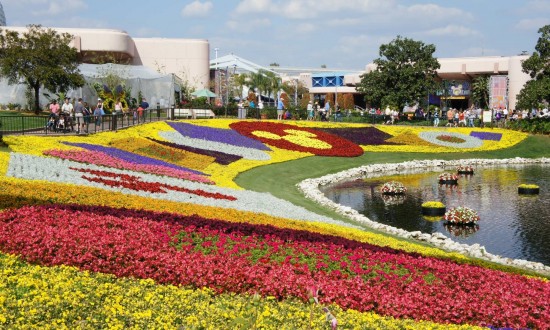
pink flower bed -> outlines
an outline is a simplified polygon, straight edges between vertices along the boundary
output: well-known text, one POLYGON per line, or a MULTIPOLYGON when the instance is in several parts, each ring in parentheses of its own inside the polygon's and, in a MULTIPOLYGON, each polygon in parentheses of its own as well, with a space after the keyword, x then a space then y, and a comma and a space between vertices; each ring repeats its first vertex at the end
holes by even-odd
POLYGON ((196 174, 190 171, 181 170, 164 166, 156 165, 137 164, 111 156, 103 152, 95 151, 69 150, 59 150, 56 149, 44 151, 44 155, 65 159, 82 163, 92 164, 120 169, 129 170, 173 177, 187 180, 211 184, 215 183, 208 178, 202 175, 196 174))
POLYGON ((307 287, 320 288, 319 300, 323 303, 335 303, 345 308, 351 308, 361 311, 373 311, 385 315, 444 323, 471 324, 521 328, 546 328, 550 319, 550 284, 521 276, 393 250, 322 234, 244 223, 233 223, 190 216, 97 207, 55 205, 6 210, 0 214, 0 251, 17 254, 27 261, 47 265, 71 265, 91 271, 109 273, 122 277, 151 278, 161 283, 210 287, 220 292, 257 292, 279 298, 296 297, 307 301, 307 287))

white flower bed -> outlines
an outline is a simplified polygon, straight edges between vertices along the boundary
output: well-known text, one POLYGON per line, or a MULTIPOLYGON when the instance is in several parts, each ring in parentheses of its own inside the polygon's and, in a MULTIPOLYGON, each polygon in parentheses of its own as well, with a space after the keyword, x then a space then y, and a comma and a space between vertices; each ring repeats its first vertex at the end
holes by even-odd
POLYGON ((273 216, 298 220, 330 223, 344 226, 360 228, 347 223, 317 214, 267 193, 262 193, 251 191, 226 188, 175 178, 137 172, 126 170, 122 170, 49 157, 42 157, 18 153, 11 153, 9 165, 6 176, 32 180, 38 180, 92 187, 150 198, 195 204, 199 207, 203 205, 269 214, 273 216), (234 201, 222 199, 209 198, 189 193, 167 189, 167 193, 157 193, 110 186, 97 182, 92 182, 83 178, 82 175, 94 176, 70 169, 71 167, 81 169, 105 171, 113 173, 130 175, 138 177, 141 182, 156 182, 178 187, 195 190, 201 190, 211 193, 219 193, 235 197, 234 201))
POLYGON ((173 143, 186 146, 213 151, 221 151, 225 153, 240 156, 246 159, 255 160, 270 160, 271 156, 265 152, 257 149, 237 146, 220 142, 205 140, 183 136, 177 132, 167 131, 169 132, 159 132, 159 136, 173 143))
POLYGON ((476 137, 454 132, 438 131, 423 131, 419 133, 419 137, 424 140, 431 143, 447 147, 456 148, 480 148, 483 144, 483 140, 476 137), (454 137, 465 140, 465 141, 461 143, 445 141, 436 138, 439 136, 449 136, 454 137))
MULTIPOLYGON (((401 237, 429 243, 444 250, 458 252, 472 257, 479 258, 493 262, 533 270, 550 276, 550 267, 540 263, 517 259, 511 259, 488 253, 484 247, 478 244, 469 245, 456 242, 440 233, 427 234, 419 231, 411 232, 373 221, 352 208, 338 204, 330 200, 319 190, 319 186, 335 183, 343 180, 368 178, 372 177, 399 174, 410 174, 430 170, 442 170, 446 167, 455 168, 465 160, 453 160, 449 161, 439 160, 423 160, 398 163, 368 165, 317 178, 304 180, 297 185, 306 197, 349 218, 353 221, 364 224, 373 229, 401 237)), ((550 164, 550 158, 529 159, 519 158, 509 159, 469 159, 468 162, 479 166, 488 165, 533 164, 550 164)))

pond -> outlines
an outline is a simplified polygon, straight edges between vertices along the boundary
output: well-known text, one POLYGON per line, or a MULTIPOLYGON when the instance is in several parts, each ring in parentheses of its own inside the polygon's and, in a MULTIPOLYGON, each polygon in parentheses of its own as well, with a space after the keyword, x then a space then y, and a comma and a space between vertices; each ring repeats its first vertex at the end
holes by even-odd
MULTIPOLYGON (((476 167, 474 175, 459 175, 458 185, 440 185, 437 176, 442 172, 425 172, 403 175, 381 176, 372 178, 348 180, 319 187, 325 196, 335 202, 352 208, 374 221, 409 231, 420 231, 424 233, 433 233, 438 232, 460 243, 471 244, 477 243, 484 246, 489 253, 495 254, 515 259, 523 259, 550 265, 550 165, 513 165, 508 166, 492 166, 476 167), (442 201, 449 208, 459 206, 466 206, 478 211, 480 218, 477 226, 448 226, 444 221, 427 218, 421 215, 421 204, 427 201, 442 201), (380 193, 381 185, 392 180, 399 181, 407 187, 408 191, 404 196, 385 196, 380 193), (540 186, 540 194, 530 196, 518 194, 517 186, 523 183, 536 184, 540 186)), ((445 171, 456 172, 454 168, 445 171)))

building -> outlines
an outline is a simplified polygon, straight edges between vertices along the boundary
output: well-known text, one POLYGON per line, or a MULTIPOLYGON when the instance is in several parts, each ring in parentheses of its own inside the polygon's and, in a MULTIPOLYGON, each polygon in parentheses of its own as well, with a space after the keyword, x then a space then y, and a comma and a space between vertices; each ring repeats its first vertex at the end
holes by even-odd
MULTIPOLYGON (((491 107, 515 109, 517 101, 517 96, 530 77, 522 71, 522 62, 529 56, 519 55, 507 57, 503 56, 449 58, 439 58, 440 68, 437 72, 445 87, 438 95, 426 96, 432 104, 439 104, 443 107, 466 108, 472 104, 470 97, 470 90, 471 82, 480 75, 487 75, 491 77, 490 81, 491 107)), ((356 93, 355 88, 361 81, 360 75, 376 70, 373 63, 367 65, 363 72, 348 73, 342 72, 326 73, 301 73, 299 76, 303 83, 310 89, 310 93, 315 94, 338 93, 356 93)))
MULTIPOLYGON (((142 65, 164 74, 174 74, 195 89, 207 88, 209 84, 209 42, 205 39, 179 39, 157 38, 133 38, 126 32, 121 30, 105 29, 59 28, 51 28, 60 33, 68 33, 74 36, 72 43, 79 53, 82 63, 97 64, 111 62, 119 64, 142 65)), ((21 32, 27 31, 27 27, 15 27, 9 26, 2 29, 21 32)))

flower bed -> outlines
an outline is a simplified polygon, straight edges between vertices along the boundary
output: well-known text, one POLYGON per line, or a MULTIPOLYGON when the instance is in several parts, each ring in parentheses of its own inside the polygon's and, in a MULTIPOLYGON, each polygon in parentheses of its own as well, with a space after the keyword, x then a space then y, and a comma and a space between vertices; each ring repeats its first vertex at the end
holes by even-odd
POLYGON ((540 188, 538 185, 530 184, 522 184, 518 186, 518 192, 519 194, 530 195, 534 195, 539 194, 540 190, 540 188))
POLYGON ((400 195, 406 193, 407 189, 401 182, 395 181, 392 181, 384 183, 380 190, 382 194, 389 195, 400 195))
POLYGON ((422 214, 426 216, 440 216, 444 215, 446 210, 446 206, 442 203, 437 201, 428 201, 430 202, 426 202, 421 205, 422 210, 422 214))
POLYGON ((304 301, 308 300, 307 288, 315 284, 324 294, 318 298, 322 304, 336 304, 342 308, 376 312, 382 315, 443 323, 470 324, 524 327, 542 327, 550 314, 550 302, 546 298, 550 292, 550 285, 542 281, 433 258, 411 254, 333 236, 328 236, 310 232, 282 229, 267 225, 238 224, 192 216, 185 217, 168 214, 97 207, 65 206, 28 207, 0 213, 0 250, 9 253, 17 253, 25 260, 43 265, 70 265, 94 272, 107 273, 120 277, 152 279, 160 283, 211 288, 218 292, 257 293, 283 299, 294 297, 304 301), (502 292, 515 292, 513 296, 502 292))
POLYGON ((472 174, 474 173, 474 169, 472 166, 468 165, 461 165, 457 167, 457 173, 460 174, 472 174))
POLYGON ((470 225, 475 223, 480 220, 478 213, 474 210, 470 208, 462 206, 452 208, 445 213, 444 218, 447 222, 451 224, 466 225, 470 225))
POLYGON ((454 174, 455 173, 443 172, 445 173, 441 173, 438 177, 439 183, 444 184, 457 184, 458 182, 458 175, 454 174))

